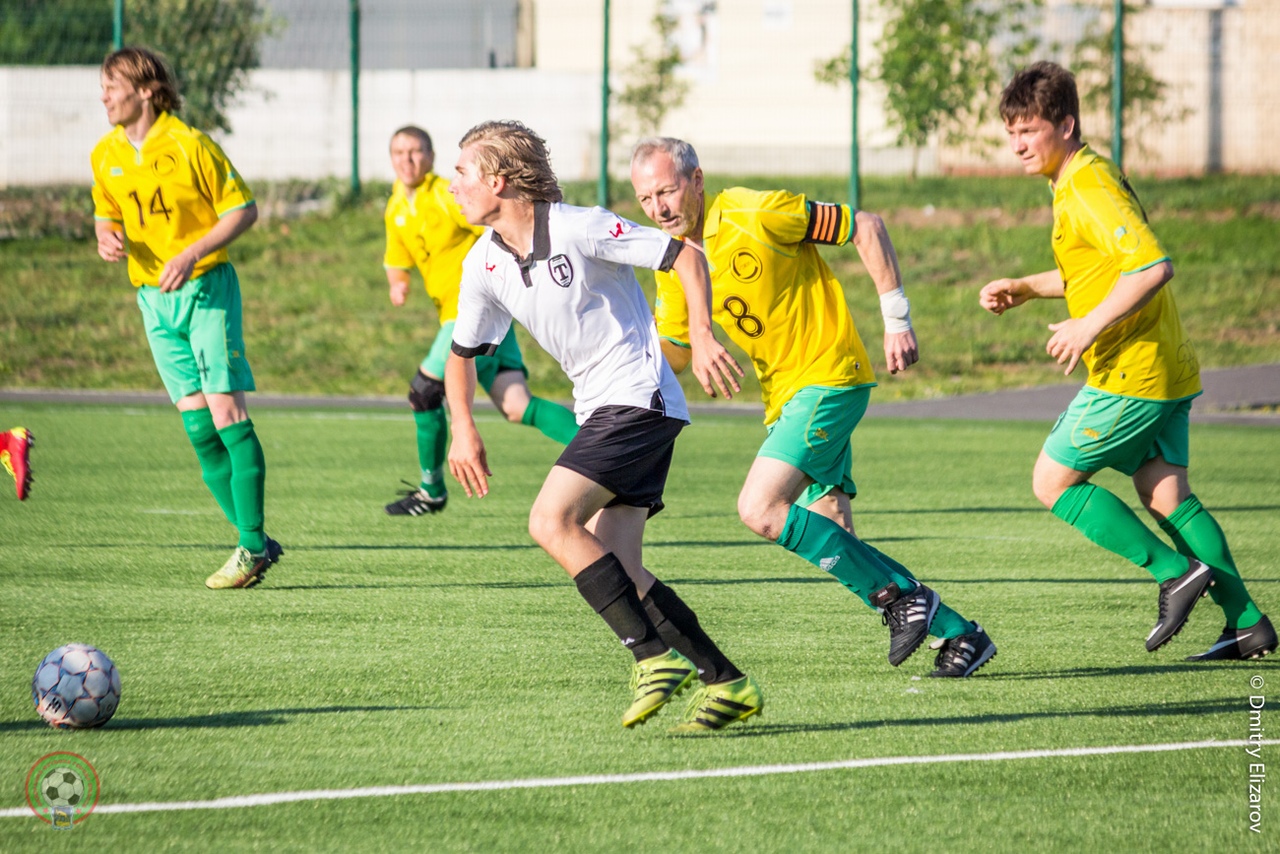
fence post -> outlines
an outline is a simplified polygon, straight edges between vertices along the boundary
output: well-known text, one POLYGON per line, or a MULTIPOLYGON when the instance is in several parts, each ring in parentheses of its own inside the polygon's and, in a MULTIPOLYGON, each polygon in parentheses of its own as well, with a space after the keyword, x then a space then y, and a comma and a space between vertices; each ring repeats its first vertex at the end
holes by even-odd
POLYGON ((600 159, 597 196, 598 206, 609 207, 609 186, 608 155, 610 138, 609 125, 609 103, 610 97, 609 76, 610 24, 610 0, 603 0, 603 43, 600 144, 599 157, 600 159))
POLYGON ((851 86, 851 130, 849 195, 851 208, 855 211, 860 207, 860 176, 858 126, 858 88, 859 82, 858 59, 858 44, 859 0, 851 0, 851 50, 849 75, 851 86))
POLYGON ((1113 119, 1111 155, 1113 161, 1119 169, 1123 170, 1123 129, 1124 89, 1123 85, 1124 71, 1124 36, 1123 32, 1124 12, 1124 0, 1114 0, 1113 63, 1113 90, 1112 97, 1113 119))
POLYGON ((349 28, 350 40, 350 66, 352 111, 351 140, 352 153, 350 186, 352 197, 359 197, 361 186, 359 172, 359 80, 360 58, 360 0, 350 0, 349 28))
POLYGON ((112 43, 114 52, 123 48, 123 29, 124 7, 124 0, 115 0, 113 11, 113 39, 112 43))

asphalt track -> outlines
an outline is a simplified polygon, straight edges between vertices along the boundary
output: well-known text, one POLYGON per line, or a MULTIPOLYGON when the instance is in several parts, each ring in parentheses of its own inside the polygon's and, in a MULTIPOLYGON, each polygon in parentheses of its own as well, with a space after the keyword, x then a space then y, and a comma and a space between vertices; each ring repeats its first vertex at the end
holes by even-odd
MULTIPOLYGON (((1035 388, 925 400, 879 403, 874 392, 867 418, 914 418, 1000 421, 1004 420, 1052 422, 1066 407, 1081 385, 1075 382, 1035 388)), ((1280 363, 1202 371, 1203 394, 1194 402, 1192 422, 1241 424, 1280 427, 1280 363)), ((47 403, 129 405, 169 405, 168 395, 161 391, 117 391, 0 389, 0 403, 47 403)), ((250 397, 251 406, 322 409, 408 409, 403 396, 354 397, 346 396, 301 396, 255 393, 250 397)), ((730 402, 690 403, 693 414, 739 414, 762 417, 763 409, 759 404, 741 404, 730 402)), ((487 399, 477 399, 477 407, 491 405, 487 399)))

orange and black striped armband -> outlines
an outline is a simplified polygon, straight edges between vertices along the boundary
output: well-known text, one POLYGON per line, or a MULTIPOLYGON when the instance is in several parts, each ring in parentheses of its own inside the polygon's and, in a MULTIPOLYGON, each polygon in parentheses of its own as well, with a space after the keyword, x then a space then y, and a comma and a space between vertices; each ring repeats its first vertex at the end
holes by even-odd
POLYGON ((843 205, 817 202, 807 202, 809 221, 804 241, 807 242, 834 245, 840 245, 848 241, 852 235, 850 218, 846 213, 849 209, 843 205))

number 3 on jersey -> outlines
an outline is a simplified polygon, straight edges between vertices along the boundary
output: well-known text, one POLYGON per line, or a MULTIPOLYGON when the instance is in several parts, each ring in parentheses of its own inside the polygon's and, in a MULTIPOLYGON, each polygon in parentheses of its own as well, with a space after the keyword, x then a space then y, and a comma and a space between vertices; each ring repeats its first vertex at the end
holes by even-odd
MULTIPOLYGON (((148 211, 152 216, 163 215, 168 222, 173 211, 168 208, 163 197, 161 188, 157 188, 150 200, 148 207, 148 211)), ((144 214, 143 205, 136 191, 130 191, 129 195, 137 207, 140 227, 145 228, 147 223, 144 214)))
POLYGON ((765 328, 761 319, 750 313, 748 305, 744 299, 735 295, 730 295, 725 298, 722 304, 724 309, 734 320, 735 324, 740 331, 749 338, 755 339, 764 334, 765 328))

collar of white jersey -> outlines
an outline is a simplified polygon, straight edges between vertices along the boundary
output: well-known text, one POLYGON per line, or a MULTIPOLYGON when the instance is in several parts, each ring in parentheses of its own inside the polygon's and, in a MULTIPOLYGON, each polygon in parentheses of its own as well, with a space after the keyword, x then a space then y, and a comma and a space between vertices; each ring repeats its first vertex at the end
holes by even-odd
POLYGON ((507 245, 495 230, 492 235, 492 242, 501 249, 511 255, 516 260, 523 272, 530 269, 536 261, 545 260, 550 257, 551 248, 549 230, 549 211, 551 203, 544 201, 535 201, 533 205, 534 221, 534 227, 531 253, 526 257, 522 257, 514 250, 507 245))

